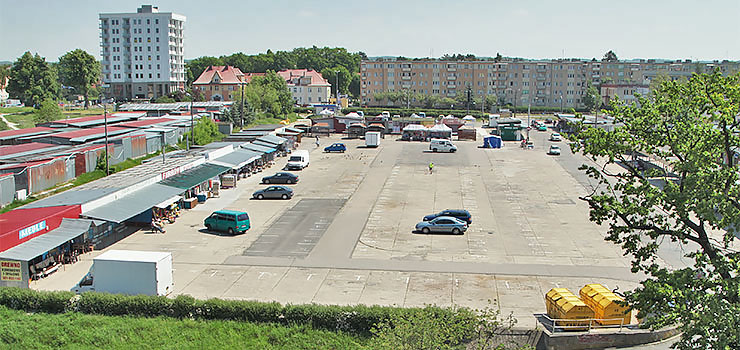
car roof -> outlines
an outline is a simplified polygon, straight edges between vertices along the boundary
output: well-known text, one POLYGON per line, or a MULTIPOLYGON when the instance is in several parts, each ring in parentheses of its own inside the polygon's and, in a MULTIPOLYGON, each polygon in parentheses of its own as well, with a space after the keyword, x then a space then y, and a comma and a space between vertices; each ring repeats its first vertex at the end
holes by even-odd
POLYGON ((463 213, 469 215, 469 212, 467 210, 461 209, 447 209, 443 210, 446 211, 458 213, 463 213))
POLYGON ((462 223, 463 221, 455 217, 451 216, 439 216, 439 217, 432 219, 436 221, 442 219, 451 219, 455 221, 460 222, 462 223))
POLYGON ((242 211, 226 210, 216 210, 218 211, 214 211, 214 213, 225 214, 234 214, 236 215, 241 214, 247 214, 247 213, 242 211))

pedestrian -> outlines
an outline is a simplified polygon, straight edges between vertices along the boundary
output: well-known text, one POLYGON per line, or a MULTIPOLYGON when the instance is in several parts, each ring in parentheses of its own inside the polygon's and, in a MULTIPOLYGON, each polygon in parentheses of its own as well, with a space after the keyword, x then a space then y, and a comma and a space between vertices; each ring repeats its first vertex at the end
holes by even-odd
POLYGON ((434 164, 433 162, 430 162, 429 167, 429 174, 432 174, 433 170, 434 164))
POLYGON ((315 140, 316 147, 319 147, 320 143, 319 141, 319 137, 317 135, 316 138, 316 142, 315 140))

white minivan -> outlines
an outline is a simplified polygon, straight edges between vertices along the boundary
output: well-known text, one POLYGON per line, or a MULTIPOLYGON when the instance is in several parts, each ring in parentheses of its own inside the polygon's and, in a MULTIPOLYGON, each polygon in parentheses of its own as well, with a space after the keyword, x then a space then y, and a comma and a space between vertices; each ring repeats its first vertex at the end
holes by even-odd
POLYGON ((286 167, 289 170, 296 169, 301 170, 309 165, 309 152, 306 150, 298 150, 293 152, 288 160, 286 167))
POLYGON ((448 152, 452 153, 457 151, 457 149, 455 145, 451 143, 451 141, 444 139, 431 139, 430 147, 428 148, 434 152, 448 152))

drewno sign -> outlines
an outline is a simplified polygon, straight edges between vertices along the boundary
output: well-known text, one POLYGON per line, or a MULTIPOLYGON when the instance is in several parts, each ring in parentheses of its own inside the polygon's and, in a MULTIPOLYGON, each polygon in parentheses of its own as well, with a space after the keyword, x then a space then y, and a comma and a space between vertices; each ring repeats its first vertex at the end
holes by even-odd
POLYGON ((46 227, 46 222, 45 220, 25 228, 18 231, 19 233, 19 240, 20 240, 35 233, 45 229, 46 227))

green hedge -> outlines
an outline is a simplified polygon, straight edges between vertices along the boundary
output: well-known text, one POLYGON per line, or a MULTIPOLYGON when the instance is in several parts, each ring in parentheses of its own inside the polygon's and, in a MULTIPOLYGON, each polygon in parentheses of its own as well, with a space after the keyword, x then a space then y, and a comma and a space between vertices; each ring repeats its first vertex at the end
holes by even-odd
POLYGON ((313 113, 314 109, 310 107, 294 107, 293 110, 294 113, 313 113))
MULTIPOLYGON (((378 323, 390 321, 394 316, 415 314, 424 310, 419 308, 403 308, 376 306, 343 306, 308 304, 304 305, 284 305, 274 302, 261 302, 241 300, 224 300, 218 299, 200 300, 183 294, 173 299, 159 296, 135 296, 90 292, 78 296, 71 292, 50 292, 6 287, 0 289, 0 304, 10 308, 31 312, 61 313, 74 311, 89 314, 116 316, 166 317, 205 320, 226 320, 293 325, 308 325, 318 329, 346 332, 369 337, 372 330, 378 323)), ((434 314, 443 319, 454 319, 457 324, 473 324, 476 317, 474 312, 465 308, 456 309, 433 307, 434 314)))

